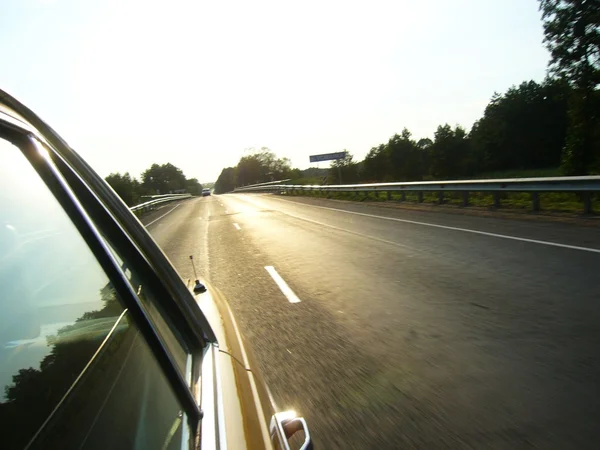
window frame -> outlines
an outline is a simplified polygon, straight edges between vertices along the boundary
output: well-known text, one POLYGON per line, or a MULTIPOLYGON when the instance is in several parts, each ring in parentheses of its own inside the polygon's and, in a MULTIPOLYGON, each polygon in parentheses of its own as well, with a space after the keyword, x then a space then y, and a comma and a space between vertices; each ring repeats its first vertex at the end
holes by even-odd
POLYGON ((87 165, 75 152, 69 155, 79 158, 77 162, 69 161, 46 142, 41 142, 47 147, 53 161, 75 195, 86 208, 87 213, 120 257, 126 257, 146 283, 145 289, 150 290, 155 297, 163 299, 161 305, 166 311, 169 321, 177 326, 188 348, 188 355, 192 360, 186 364, 186 374, 189 388, 198 405, 200 402, 200 384, 202 360, 210 343, 217 343, 217 339, 208 321, 200 309, 193 296, 160 248, 148 233, 143 225, 106 182, 99 177, 88 165, 88 175, 104 189, 100 193, 88 183, 89 179, 84 177, 79 164, 87 165), (121 208, 126 209, 123 215, 121 208))
MULTIPOLYGON (((202 415, 200 408, 194 393, 194 378, 186 381, 179 371, 173 358, 144 309, 137 295, 94 222, 57 167, 53 154, 53 148, 36 133, 27 127, 21 127, 19 122, 0 113, 0 137, 15 145, 20 150, 63 209, 102 268, 146 341, 170 385, 187 419, 187 424, 193 433, 197 433, 202 415)), ((60 407, 64 397, 38 431, 37 436, 60 407)), ((202 354, 202 345, 198 348, 190 348, 188 355, 198 352, 202 354)), ((76 379, 68 392, 76 386, 78 379, 76 379)))

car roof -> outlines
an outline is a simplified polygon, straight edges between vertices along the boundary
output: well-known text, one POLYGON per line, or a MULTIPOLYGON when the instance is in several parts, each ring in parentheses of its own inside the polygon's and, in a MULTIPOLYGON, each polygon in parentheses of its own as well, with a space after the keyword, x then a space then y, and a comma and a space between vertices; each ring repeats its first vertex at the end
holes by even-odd
POLYGON ((4 121, 14 125, 19 128, 24 129, 33 133, 38 134, 38 132, 28 121, 15 111, 11 108, 2 102, 3 98, 2 93, 4 92, 0 91, 0 118, 4 121))

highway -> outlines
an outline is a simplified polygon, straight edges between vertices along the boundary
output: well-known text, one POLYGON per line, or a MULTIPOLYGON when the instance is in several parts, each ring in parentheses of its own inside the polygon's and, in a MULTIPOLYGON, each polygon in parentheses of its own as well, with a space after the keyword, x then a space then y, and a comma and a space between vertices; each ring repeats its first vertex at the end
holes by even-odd
POLYGON ((184 279, 194 277, 188 255, 193 254, 200 275, 225 294, 259 361, 260 368, 280 409, 295 409, 307 418, 317 448, 429 449, 446 448, 505 449, 597 449, 600 445, 600 232, 599 228, 534 220, 515 220, 403 209, 340 201, 255 194, 230 194, 189 200, 164 207, 143 220, 184 279))

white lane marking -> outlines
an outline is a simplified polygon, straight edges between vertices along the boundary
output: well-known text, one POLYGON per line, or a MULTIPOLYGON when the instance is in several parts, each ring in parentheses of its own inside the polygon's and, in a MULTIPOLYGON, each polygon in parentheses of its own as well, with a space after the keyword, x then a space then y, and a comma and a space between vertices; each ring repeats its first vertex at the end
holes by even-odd
MULTIPOLYGON (((470 233, 505 239, 531 243, 569 249, 596 253, 600 253, 600 249, 591 248, 564 244, 548 241, 538 240, 487 232, 463 228, 429 223, 404 219, 395 218, 370 214, 362 213, 334 208, 312 205, 301 203, 302 205, 310 207, 357 215, 362 216, 405 223, 432 227, 437 228, 470 233)), ((298 204, 300 203, 282 199, 277 199, 290 203, 298 204)))
POLYGON ((265 266, 265 268, 271 276, 282 292, 286 297, 290 303, 297 303, 301 302, 301 301, 287 284, 283 279, 277 272, 273 266, 265 266))
POLYGON ((234 226, 238 231, 241 230, 241 226, 240 228, 239 224, 235 223, 233 223, 234 226))
POLYGON ((146 229, 148 227, 157 221, 161 219, 170 213, 178 207, 181 205, 179 204, 175 206, 175 207, 151 222, 145 225, 146 229))

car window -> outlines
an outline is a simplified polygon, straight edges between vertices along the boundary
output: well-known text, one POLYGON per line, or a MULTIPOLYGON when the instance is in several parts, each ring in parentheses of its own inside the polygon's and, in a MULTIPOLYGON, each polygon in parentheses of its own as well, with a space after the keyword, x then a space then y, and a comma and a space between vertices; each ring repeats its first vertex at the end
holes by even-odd
POLYGON ((161 448, 176 447, 181 428, 181 409, 169 385, 142 336, 119 300, 106 274, 66 213, 19 149, 0 139, 0 332, 0 448, 22 448, 36 435, 36 444, 44 448, 161 448))
POLYGON ((109 243, 109 248, 135 291, 140 301, 156 328, 163 341, 169 350, 177 367, 184 378, 189 382, 189 375, 186 365, 188 361, 189 352, 182 342, 184 342, 177 329, 166 320, 166 315, 161 307, 160 303, 155 297, 154 293, 146 287, 133 265, 123 259, 120 253, 109 243))

